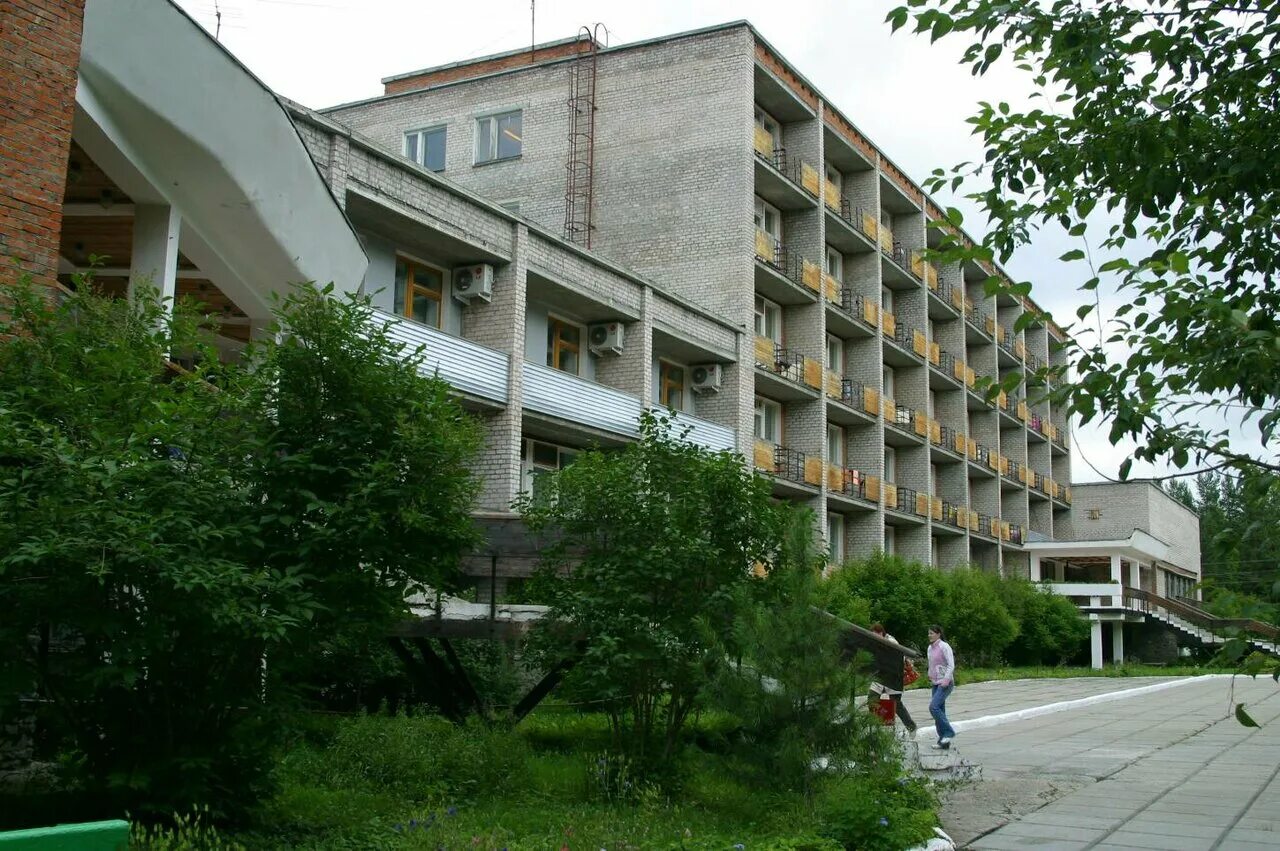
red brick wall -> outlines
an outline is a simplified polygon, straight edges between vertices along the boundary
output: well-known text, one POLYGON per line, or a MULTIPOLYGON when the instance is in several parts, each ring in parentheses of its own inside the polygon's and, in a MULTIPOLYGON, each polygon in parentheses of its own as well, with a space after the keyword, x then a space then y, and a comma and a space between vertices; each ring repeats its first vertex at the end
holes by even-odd
POLYGON ((0 282, 12 280, 16 275, 15 264, 46 282, 54 278, 61 225, 61 209, 69 150, 85 0, 6 0, 0 3, 0 282))

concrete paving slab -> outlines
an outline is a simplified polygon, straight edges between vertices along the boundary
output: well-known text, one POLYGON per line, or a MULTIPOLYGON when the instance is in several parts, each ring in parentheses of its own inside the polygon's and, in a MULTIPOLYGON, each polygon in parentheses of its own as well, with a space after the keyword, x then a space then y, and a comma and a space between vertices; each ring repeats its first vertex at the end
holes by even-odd
POLYGON ((1120 846, 1138 848, 1157 849, 1157 851, 1211 851, 1215 842, 1215 838, 1157 835, 1124 830, 1108 833, 1104 847, 1120 846))

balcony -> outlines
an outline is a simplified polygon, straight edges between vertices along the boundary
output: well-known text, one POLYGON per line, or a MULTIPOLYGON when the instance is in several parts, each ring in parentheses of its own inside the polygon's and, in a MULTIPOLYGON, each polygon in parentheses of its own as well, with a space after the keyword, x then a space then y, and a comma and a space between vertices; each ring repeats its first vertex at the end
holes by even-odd
POLYGON ((895 445, 916 445, 929 440, 930 420, 924 412, 913 409, 909 406, 895 403, 891 400, 886 400, 888 404, 884 405, 884 415, 887 423, 896 429, 911 435, 918 440, 912 441, 895 440, 893 433, 886 432, 886 441, 895 445))
POLYGON ((828 205, 825 212, 827 217, 826 238, 827 242, 845 254, 863 254, 875 251, 878 246, 876 220, 861 207, 854 205, 846 198, 841 197, 838 210, 828 205))
POLYGON ((510 369, 508 355, 428 326, 377 310, 373 315, 374 320, 383 323, 390 338, 401 344, 406 356, 421 348, 424 357, 419 371, 427 375, 438 375, 465 396, 503 406, 507 404, 507 388, 510 369))
POLYGON ((788 305, 812 303, 817 300, 821 284, 820 270, 813 264, 793 252, 783 243, 770 234, 758 229, 755 234, 755 288, 757 292, 782 305, 788 305))
POLYGON ((770 135, 757 125, 754 137, 755 165, 755 193, 781 210, 794 210, 811 209, 817 202, 818 191, 817 172, 811 167, 795 158, 791 158, 784 147, 774 147, 770 135))
POLYGON ((682 412, 677 412, 674 422, 674 430, 677 435, 683 435, 685 440, 713 451, 737 451, 736 437, 734 429, 682 412))
POLYGON ((902 355, 913 355, 922 360, 927 360, 929 355, 929 345, 925 333, 904 323, 895 322, 892 335, 885 334, 892 340, 896 347, 896 351, 885 350, 885 361, 894 365, 916 365, 919 361, 902 355))
POLYGON ((811 493, 821 486, 823 479, 823 465, 820 459, 807 457, 805 453, 780 445, 756 440, 753 451, 753 464, 758 470, 775 477, 783 483, 792 486, 790 490, 795 491, 797 485, 799 493, 811 493))
POLYGON ((851 379, 843 378, 828 370, 824 389, 829 400, 832 404, 828 405, 827 417, 830 421, 843 425, 861 425, 873 422, 879 415, 879 406, 878 391, 851 379))
POLYGON ((768 337, 756 337, 754 351, 757 380, 757 385, 766 390, 768 395, 782 401, 791 401, 816 398, 823 386, 823 370, 819 362, 805 357, 797 351, 786 348, 768 337))
POLYGON ((879 502, 878 480, 873 477, 864 476, 860 471, 835 465, 827 465, 827 483, 828 495, 852 501, 859 501, 873 505, 879 502), (869 482, 874 480, 876 485, 870 487, 869 482))
POLYGON ((936 293, 940 292, 940 285, 937 267, 933 264, 924 260, 922 251, 912 251, 909 269, 918 280, 926 284, 929 290, 936 293))
POLYGON ((947 501, 942 501, 941 506, 941 517, 937 518, 941 523, 959 529, 964 529, 967 525, 967 512, 965 508, 947 501))
POLYGON ((976 523, 971 522, 971 530, 980 535, 994 539, 998 537, 997 530, 995 526, 995 520, 989 515, 979 513, 975 515, 976 519, 976 523))
POLYGON ((828 328, 831 332, 847 337, 868 337, 877 330, 879 321, 878 306, 875 302, 854 291, 852 287, 841 285, 839 301, 831 303, 827 315, 828 328))

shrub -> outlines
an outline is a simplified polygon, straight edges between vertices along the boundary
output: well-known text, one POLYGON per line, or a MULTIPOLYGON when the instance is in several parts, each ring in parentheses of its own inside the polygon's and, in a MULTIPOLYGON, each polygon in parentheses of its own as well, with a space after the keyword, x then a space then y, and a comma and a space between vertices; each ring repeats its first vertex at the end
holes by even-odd
POLYGON ((329 748, 316 753, 311 769, 319 781, 333 788, 381 791, 409 800, 450 804, 477 799, 480 795, 499 794, 518 785, 530 754, 521 739, 509 730, 488 727, 478 722, 459 727, 437 717, 393 717, 359 716, 341 724, 329 748))
POLYGON ((1021 577, 1010 577, 999 583, 998 590, 1009 612, 1019 622, 1019 634, 1005 650, 1006 658, 1011 664, 1025 666, 1063 664, 1081 650, 1089 635, 1089 624, 1081 618, 1077 609, 1069 600, 1021 577))
POLYGON ((867 601, 867 620, 862 620, 842 614, 846 619, 863 624, 873 621, 882 623, 888 632, 905 644, 925 646, 927 626, 940 618, 944 602, 944 574, 926 565, 878 552, 866 559, 847 563, 829 575, 827 599, 833 613, 840 614, 841 608, 853 615, 859 614, 860 600, 867 601))
POLYGON ((898 851, 921 844, 932 836, 936 818, 931 808, 933 801, 922 781, 902 777, 894 781, 872 775, 836 779, 826 784, 816 804, 815 815, 819 824, 818 833, 839 843, 842 848, 862 851, 898 851))
POLYGON ((974 665, 988 665, 999 661, 1004 650, 1018 634, 1019 625, 1002 602, 1000 590, 1003 581, 998 575, 980 570, 965 568, 943 574, 944 604, 938 618, 957 657, 957 664, 974 665))

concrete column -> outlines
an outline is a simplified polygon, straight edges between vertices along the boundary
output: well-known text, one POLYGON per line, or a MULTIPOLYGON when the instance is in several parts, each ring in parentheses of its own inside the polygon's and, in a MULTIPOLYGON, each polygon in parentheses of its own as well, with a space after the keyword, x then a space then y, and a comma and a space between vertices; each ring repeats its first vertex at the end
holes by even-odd
POLYGON ((1112 654, 1114 663, 1118 665, 1124 663, 1124 644, 1123 621, 1117 621, 1112 623, 1112 654))
POLYGON ((135 206, 131 263, 128 291, 130 298, 135 297, 137 288, 141 285, 148 284, 156 289, 161 300, 168 300, 170 309, 176 293, 176 281, 181 217, 175 208, 167 205, 148 205, 140 204, 135 206))
POLYGON ((1117 554, 1110 555, 1110 577, 1113 582, 1121 582, 1122 576, 1121 557, 1117 554))
POLYGON ((1135 561, 1131 561, 1129 567, 1129 587, 1134 588, 1141 588, 1140 574, 1141 564, 1135 561))
POLYGON ((1091 667, 1096 670, 1101 670, 1103 667, 1103 654, 1102 623, 1098 620, 1092 620, 1090 624, 1091 630, 1091 667))
POLYGON ((1035 582, 1041 581, 1041 570, 1040 555, 1033 553, 1029 555, 1030 562, 1029 575, 1030 581, 1035 582))

